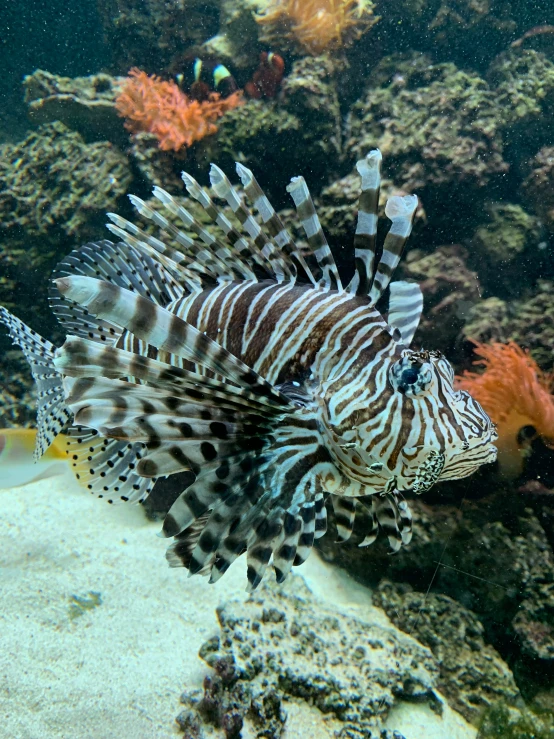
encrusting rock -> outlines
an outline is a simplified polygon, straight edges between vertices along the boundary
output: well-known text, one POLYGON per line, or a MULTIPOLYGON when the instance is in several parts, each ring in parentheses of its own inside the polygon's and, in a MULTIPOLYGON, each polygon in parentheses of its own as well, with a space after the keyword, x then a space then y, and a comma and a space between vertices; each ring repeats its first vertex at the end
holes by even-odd
POLYGON ((104 73, 83 77, 72 78, 59 76, 39 69, 33 73, 24 77, 23 84, 25 92, 24 98, 29 110, 29 119, 36 124, 40 124, 59 121, 81 134, 88 141, 113 140, 119 131, 119 140, 124 141, 128 138, 123 130, 115 108, 115 100, 122 78, 116 78, 104 73))
POLYGON ((435 656, 440 669, 439 688, 451 705, 473 724, 479 721, 485 710, 501 698, 507 703, 514 703, 520 695, 510 670, 495 649, 484 642, 484 627, 473 613, 451 598, 445 595, 415 592, 408 586, 397 585, 383 580, 374 596, 374 603, 383 608, 395 625, 416 637, 421 643, 429 647, 435 656))
POLYGON ((73 236, 81 240, 97 235, 99 227, 103 224, 106 210, 116 209, 118 199, 128 191, 132 178, 127 158, 109 142, 85 143, 80 135, 58 122, 43 125, 20 143, 0 145, 0 219, 4 234, 15 228, 24 231, 26 237, 42 237, 46 235, 73 236))
POLYGON ((425 702, 440 712, 442 702, 435 692, 438 676, 438 667, 429 650, 385 621, 377 612, 367 614, 367 619, 334 608, 316 599, 300 577, 294 577, 281 587, 265 582, 247 602, 230 601, 217 610, 221 633, 203 645, 199 654, 215 671, 205 678, 203 693, 185 693, 181 700, 186 707, 176 719, 186 737, 197 739, 204 736, 203 725, 218 729, 216 736, 235 739, 244 735, 276 739, 284 735, 289 707, 299 702, 315 707, 331 722, 339 737, 355 739, 393 737, 395 732, 381 734, 382 722, 397 701, 425 702))
POLYGON ((380 148, 387 163, 387 170, 397 184, 411 192, 419 192, 427 188, 440 188, 450 184, 467 189, 488 185, 492 178, 507 171, 509 165, 504 161, 500 125, 501 115, 487 82, 477 75, 460 70, 453 63, 431 64, 428 58, 420 56, 410 60, 394 57, 383 60, 372 75, 372 83, 365 94, 353 107, 350 116, 350 136, 346 148, 359 159, 372 148, 380 148), (396 68, 396 73, 380 87, 381 67, 396 68))

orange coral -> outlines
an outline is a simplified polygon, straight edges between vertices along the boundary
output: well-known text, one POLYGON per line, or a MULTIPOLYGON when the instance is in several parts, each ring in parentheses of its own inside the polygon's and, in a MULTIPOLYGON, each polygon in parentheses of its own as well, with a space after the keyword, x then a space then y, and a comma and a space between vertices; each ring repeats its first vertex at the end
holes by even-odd
POLYGON ((341 46, 352 37, 358 37, 378 19, 372 17, 373 3, 369 0, 271 0, 266 13, 257 17, 257 22, 271 26, 281 26, 296 38, 302 48, 309 53, 318 54, 328 49, 341 46))
POLYGON ((125 125, 127 129, 133 132, 150 132, 158 138, 160 149, 178 151, 217 131, 216 120, 229 110, 243 103, 240 91, 222 99, 218 93, 211 93, 208 100, 200 102, 189 98, 174 82, 165 81, 154 75, 150 76, 140 69, 132 68, 114 104, 119 115, 127 119, 125 125))
POLYGON ((480 358, 474 363, 484 365, 484 373, 466 372, 458 380, 458 387, 468 391, 479 402, 497 425, 499 437, 497 444, 499 451, 499 461, 504 472, 509 476, 517 474, 521 467, 521 455, 517 439, 519 431, 525 426, 532 425, 549 445, 554 444, 554 399, 550 391, 552 385, 553 377, 549 374, 542 372, 530 355, 513 342, 506 344, 494 343, 487 345, 475 342, 475 352, 480 358))

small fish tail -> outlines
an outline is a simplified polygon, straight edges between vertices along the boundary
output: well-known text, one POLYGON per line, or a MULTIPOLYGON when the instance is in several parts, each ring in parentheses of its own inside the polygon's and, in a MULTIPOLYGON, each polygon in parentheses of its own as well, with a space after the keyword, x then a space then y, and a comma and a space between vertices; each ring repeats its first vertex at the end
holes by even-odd
POLYGON ((30 366, 32 375, 36 383, 38 400, 37 415, 37 424, 38 428, 34 453, 35 462, 41 457, 70 420, 70 413, 65 403, 62 379, 54 364, 54 357, 55 347, 6 309, 0 305, 0 320, 7 328, 13 343, 21 348, 30 366))

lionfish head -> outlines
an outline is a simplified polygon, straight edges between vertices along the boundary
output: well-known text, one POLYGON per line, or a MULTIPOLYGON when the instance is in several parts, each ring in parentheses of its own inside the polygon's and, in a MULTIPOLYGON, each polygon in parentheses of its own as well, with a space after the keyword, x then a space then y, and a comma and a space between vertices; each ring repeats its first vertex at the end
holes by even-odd
POLYGON ((468 392, 454 388, 454 369, 439 351, 417 351, 401 348, 390 360, 387 372, 387 388, 377 409, 366 408, 363 414, 364 420, 356 427, 357 447, 369 468, 374 469, 368 462, 378 460, 386 479, 382 478, 385 490, 393 489, 423 493, 439 480, 457 479, 469 476, 483 464, 495 461, 497 451, 494 445, 497 436, 495 425, 477 401, 468 392))
POLYGON ((410 489, 417 493, 421 493, 430 488, 437 480, 457 479, 469 476, 483 464, 495 461, 497 452, 494 442, 497 437, 495 426, 480 404, 467 392, 454 388, 454 368, 439 351, 414 351, 405 349, 390 366, 388 379, 393 393, 400 396, 400 423, 397 428, 406 442, 398 458, 397 484, 399 489, 410 489))

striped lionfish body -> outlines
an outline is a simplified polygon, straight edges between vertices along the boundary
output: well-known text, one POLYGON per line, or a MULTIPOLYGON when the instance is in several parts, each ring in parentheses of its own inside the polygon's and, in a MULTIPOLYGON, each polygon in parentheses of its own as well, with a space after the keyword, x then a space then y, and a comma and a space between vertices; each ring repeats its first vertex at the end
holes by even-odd
POLYGON ((354 248, 355 276, 343 287, 303 178, 294 178, 289 188, 306 234, 306 244, 296 245, 249 170, 237 164, 244 191, 236 189, 215 165, 210 174, 213 196, 225 200, 233 215, 229 217, 189 175, 182 175, 189 194, 217 227, 216 236, 167 193, 157 187, 153 193, 164 208, 157 211, 136 197, 130 197, 140 214, 160 229, 159 238, 112 213, 109 227, 122 243, 100 242, 77 249, 58 268, 52 289, 52 308, 70 335, 58 351, 4 310, 0 316, 27 355, 39 385, 39 454, 72 417, 67 450, 82 470, 83 454, 91 464, 83 481, 92 492, 114 499, 142 500, 157 478, 192 469, 195 481, 178 496, 163 524, 164 535, 176 539, 168 552, 169 562, 217 580, 240 554, 247 552, 249 588, 256 588, 270 562, 280 582, 307 557, 315 539, 326 532, 326 499, 332 500, 340 539, 348 539, 359 507, 369 511, 370 526, 363 544, 372 543, 382 527, 394 551, 411 540, 411 516, 403 491, 426 492, 436 481, 464 477, 496 457, 494 427, 482 408, 466 392, 455 390, 453 368, 439 352, 409 349, 424 302, 417 284, 390 281, 410 231, 417 198, 392 197, 385 208, 392 225, 380 251, 376 239, 381 156, 376 150, 356 165, 363 181, 354 248), (386 319, 375 306, 388 286, 390 295, 386 319))

